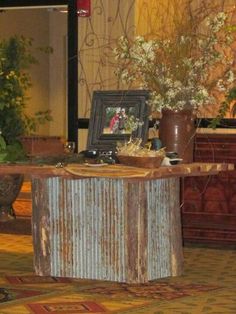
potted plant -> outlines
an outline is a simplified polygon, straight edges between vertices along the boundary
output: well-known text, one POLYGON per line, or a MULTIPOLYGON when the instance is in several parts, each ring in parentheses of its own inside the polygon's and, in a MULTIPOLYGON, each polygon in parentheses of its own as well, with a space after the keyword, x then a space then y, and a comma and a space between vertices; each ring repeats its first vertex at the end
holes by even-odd
MULTIPOLYGON (((20 140, 22 136, 35 129, 37 123, 44 123, 51 120, 50 112, 48 111, 38 113, 32 117, 27 116, 24 111, 27 103, 26 91, 31 87, 31 79, 27 70, 31 65, 36 63, 37 61, 33 56, 31 52, 32 40, 22 37, 13 36, 8 39, 0 41, 0 162, 13 162, 27 160, 26 152, 20 140)), ((7 220, 13 211, 11 205, 17 196, 23 181, 23 176, 19 175, 5 176, 0 174, 0 204, 1 208, 0 217, 1 221, 7 220)))
POLYGON ((191 162, 193 157, 193 139, 195 131, 194 118, 201 110, 210 106, 216 106, 219 101, 223 103, 219 111, 225 115, 224 99, 235 82, 234 54, 231 47, 233 41, 232 30, 229 26, 228 15, 222 11, 205 18, 201 22, 197 20, 198 16, 190 16, 176 24, 175 31, 172 35, 164 39, 156 34, 152 38, 137 36, 132 39, 122 36, 118 41, 117 46, 114 50, 117 68, 115 72, 120 81, 133 87, 150 90, 149 104, 153 112, 160 112, 162 116, 159 131, 161 141, 168 151, 176 151, 185 162, 191 162), (187 147, 191 148, 190 153, 186 154, 187 147), (184 135, 185 139, 181 142, 184 135))

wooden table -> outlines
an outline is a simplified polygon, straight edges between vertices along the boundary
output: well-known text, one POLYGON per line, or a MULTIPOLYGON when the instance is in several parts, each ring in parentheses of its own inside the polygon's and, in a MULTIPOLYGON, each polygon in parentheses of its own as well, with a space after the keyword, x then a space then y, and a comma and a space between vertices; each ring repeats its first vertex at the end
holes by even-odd
POLYGON ((89 167, 85 165, 74 164, 61 168, 52 166, 16 165, 0 165, 0 173, 22 173, 31 175, 32 185, 32 222, 35 272, 39 275, 106 280, 131 283, 141 283, 164 277, 181 275, 183 271, 183 259, 181 226, 179 202, 180 177, 216 174, 220 172, 234 169, 233 164, 199 163, 192 163, 154 169, 147 169, 114 165, 109 165, 102 167, 89 167))

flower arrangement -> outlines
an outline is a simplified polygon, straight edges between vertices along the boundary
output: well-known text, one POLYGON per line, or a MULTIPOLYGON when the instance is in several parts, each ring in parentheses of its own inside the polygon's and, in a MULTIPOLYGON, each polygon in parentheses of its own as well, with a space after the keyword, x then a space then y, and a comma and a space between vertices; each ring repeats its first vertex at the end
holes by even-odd
POLYGON ((150 94, 149 103, 153 111, 161 112, 163 108, 177 111, 189 108, 197 111, 203 107, 217 103, 218 99, 229 92, 235 81, 235 70, 233 67, 233 54, 231 50, 231 45, 233 41, 232 32, 233 27, 228 27, 227 14, 222 11, 214 16, 205 18, 204 23, 201 27, 202 31, 191 28, 188 29, 180 28, 172 38, 164 39, 159 38, 151 39, 147 39, 138 35, 132 40, 123 36, 119 38, 117 46, 114 50, 117 66, 115 73, 122 82, 129 85, 149 90, 150 94))

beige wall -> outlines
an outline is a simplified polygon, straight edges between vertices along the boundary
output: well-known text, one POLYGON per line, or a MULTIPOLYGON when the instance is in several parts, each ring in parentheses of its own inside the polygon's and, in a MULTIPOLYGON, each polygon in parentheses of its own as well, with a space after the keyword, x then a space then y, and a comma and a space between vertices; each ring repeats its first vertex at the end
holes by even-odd
POLYGON ((49 96, 49 108, 51 109, 53 120, 50 124, 49 129, 49 135, 58 135, 67 138, 67 70, 67 14, 61 13, 57 11, 52 11, 49 15, 49 35, 50 45, 53 49, 53 54, 50 55, 49 60, 49 75, 50 79, 49 88, 50 91, 49 96))
POLYGON ((214 12, 215 10, 219 11, 220 10, 227 12, 232 12, 233 7, 235 10, 235 0, 165 0, 136 0, 135 13, 135 22, 137 34, 148 36, 152 36, 156 34, 161 35, 165 37, 170 34, 172 34, 176 26, 183 22, 188 16, 188 19, 191 13, 193 15, 198 14, 199 18, 202 18, 208 14, 214 12))
POLYGON ((172 32, 174 27, 177 20, 182 19, 184 13, 182 9, 181 9, 186 1, 187 0, 158 0, 160 1, 152 0, 136 0, 135 15, 136 34, 148 37, 156 36, 154 35, 158 34, 164 37, 172 32))
POLYGON ((22 9, 8 10, 0 14, 0 38, 6 38, 12 35, 24 35, 22 36, 33 38, 35 47, 46 47, 50 46, 54 49, 52 54, 43 53, 35 50, 34 55, 39 62, 39 65, 33 65, 30 70, 33 85, 28 94, 30 98, 26 110, 27 114, 33 114, 38 111, 51 109, 53 118, 53 121, 45 125, 39 126, 37 133, 44 135, 58 135, 66 137, 66 74, 66 45, 67 23, 67 15, 52 10, 38 9, 22 9))
MULTIPOLYGON (((35 46, 48 46, 49 40, 48 25, 49 27, 48 12, 45 10, 40 10, 40 15, 38 10, 32 10, 11 10, 1 13, 0 14, 0 38, 6 38, 12 35, 21 35, 35 39, 34 40, 35 46)), ((28 94, 30 98, 27 109, 26 108, 27 113, 32 114, 36 111, 48 109, 49 105, 49 59, 47 54, 36 52, 34 54, 40 65, 33 65, 31 68, 32 81, 33 85, 28 94)), ((42 134, 48 134, 48 126, 45 126, 42 130, 42 134)))

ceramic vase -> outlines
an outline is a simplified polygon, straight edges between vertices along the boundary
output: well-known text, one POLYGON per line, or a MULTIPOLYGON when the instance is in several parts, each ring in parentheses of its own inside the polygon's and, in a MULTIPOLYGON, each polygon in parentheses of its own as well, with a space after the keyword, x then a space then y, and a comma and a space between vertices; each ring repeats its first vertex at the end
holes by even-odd
POLYGON ((194 138, 196 132, 195 119, 192 110, 184 109, 185 110, 175 111, 167 109, 162 110, 162 115, 159 126, 159 136, 163 147, 166 147, 166 152, 176 152, 178 155, 178 157, 183 159, 182 163, 189 163, 193 162, 194 138))
POLYGON ((14 217, 13 203, 16 199, 20 191, 24 179, 24 175, 17 174, 14 174, 10 175, 0 175, 0 221, 3 222, 13 219, 14 217))

